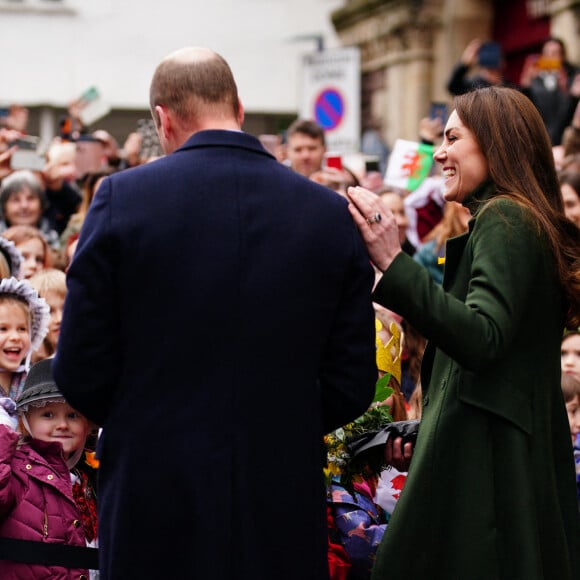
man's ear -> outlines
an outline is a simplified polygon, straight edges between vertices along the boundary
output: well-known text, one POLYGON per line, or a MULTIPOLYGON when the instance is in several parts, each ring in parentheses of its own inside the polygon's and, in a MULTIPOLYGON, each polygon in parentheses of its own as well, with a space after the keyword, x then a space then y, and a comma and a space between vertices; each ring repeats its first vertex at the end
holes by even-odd
POLYGON ((240 128, 242 127, 244 119, 244 109, 242 103, 240 99, 237 100, 239 101, 238 108, 238 120, 240 128))
POLYGON ((156 105, 155 108, 155 112, 159 121, 158 132, 162 135, 165 140, 168 140, 171 133, 173 129, 172 122, 171 118, 166 109, 161 105, 156 105))

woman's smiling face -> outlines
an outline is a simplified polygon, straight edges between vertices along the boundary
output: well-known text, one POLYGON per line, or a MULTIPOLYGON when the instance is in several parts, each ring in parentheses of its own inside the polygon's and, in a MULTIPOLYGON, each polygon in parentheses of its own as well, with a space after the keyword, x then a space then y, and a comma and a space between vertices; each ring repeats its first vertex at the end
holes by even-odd
POLYGON ((455 201, 461 203, 469 193, 489 178, 489 167, 486 159, 473 133, 464 125, 454 110, 446 125, 443 142, 434 155, 434 160, 442 165, 442 173, 445 179, 444 186, 444 197, 446 201, 455 201))

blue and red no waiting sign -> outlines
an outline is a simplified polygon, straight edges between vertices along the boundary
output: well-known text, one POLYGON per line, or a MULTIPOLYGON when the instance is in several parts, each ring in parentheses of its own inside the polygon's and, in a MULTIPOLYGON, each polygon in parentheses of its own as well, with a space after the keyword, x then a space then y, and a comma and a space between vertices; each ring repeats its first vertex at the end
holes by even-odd
POLYGON ((315 120, 324 130, 332 130, 339 126, 344 117, 344 100, 340 92, 333 88, 325 88, 316 97, 314 106, 315 120))

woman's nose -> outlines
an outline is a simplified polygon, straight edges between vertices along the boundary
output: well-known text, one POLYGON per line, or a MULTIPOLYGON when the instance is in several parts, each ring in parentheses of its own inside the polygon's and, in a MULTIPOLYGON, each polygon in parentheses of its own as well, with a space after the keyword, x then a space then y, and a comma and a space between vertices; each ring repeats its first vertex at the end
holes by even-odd
POLYGON ((441 144, 439 148, 435 151, 433 155, 433 159, 437 162, 441 163, 446 157, 447 155, 446 149, 445 149, 443 144, 441 144))
POLYGON ((25 199, 20 199, 19 204, 21 209, 28 209, 31 204, 31 200, 24 198, 25 199))

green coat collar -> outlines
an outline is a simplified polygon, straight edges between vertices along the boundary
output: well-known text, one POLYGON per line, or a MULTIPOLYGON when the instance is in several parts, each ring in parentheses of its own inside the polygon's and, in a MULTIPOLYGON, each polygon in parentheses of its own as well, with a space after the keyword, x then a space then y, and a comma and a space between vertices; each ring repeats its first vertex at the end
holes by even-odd
POLYGON ((490 178, 478 186, 466 196, 462 203, 466 207, 470 210, 472 216, 475 216, 485 204, 497 194, 497 189, 495 184, 490 178))

